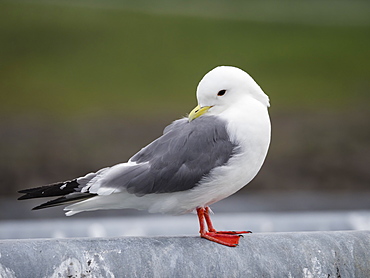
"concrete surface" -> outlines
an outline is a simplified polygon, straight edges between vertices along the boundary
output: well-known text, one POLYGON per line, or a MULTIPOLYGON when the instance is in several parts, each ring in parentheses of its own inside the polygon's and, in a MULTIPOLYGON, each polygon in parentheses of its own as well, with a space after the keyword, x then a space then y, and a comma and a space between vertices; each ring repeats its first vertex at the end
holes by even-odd
POLYGON ((239 247, 233 248, 224 246, 196 237, 138 237, 104 238, 13 240, 0 240, 0 277, 137 277, 282 277, 338 277, 370 277, 370 231, 339 231, 335 232, 268 233, 264 234, 250 234, 241 239, 239 247))
MULTIPOLYGON (((196 235, 199 229, 197 217, 192 214, 180 216, 169 216, 154 214, 134 217, 110 217, 82 218, 66 217, 59 219, 53 219, 37 220, 39 219, 25 220, 3 221, 0 224, 0 239, 54 238, 89 237, 145 236, 163 236, 196 235)), ((298 212, 256 213, 217 213, 211 216, 216 228, 220 230, 251 230, 255 233, 264 232, 320 231, 353 230, 370 230, 370 211, 328 211, 324 212, 298 212)))

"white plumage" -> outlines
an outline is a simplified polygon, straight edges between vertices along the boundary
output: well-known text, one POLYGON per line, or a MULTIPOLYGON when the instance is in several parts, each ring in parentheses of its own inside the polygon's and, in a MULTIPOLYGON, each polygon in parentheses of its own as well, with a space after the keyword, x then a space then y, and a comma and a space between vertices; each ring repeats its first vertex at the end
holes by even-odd
POLYGON ((114 166, 96 177, 86 185, 90 192, 100 195, 68 206, 66 215, 72 215, 81 211, 101 209, 115 209, 134 208, 151 212, 181 214, 193 211, 198 207, 208 206, 234 193, 250 182, 258 172, 262 165, 266 156, 270 141, 270 122, 268 113, 269 99, 258 85, 247 73, 237 68, 222 66, 210 71, 201 81, 197 89, 197 97, 199 107, 212 106, 202 117, 215 116, 224 120, 228 124, 226 128, 231 142, 238 146, 240 153, 231 157, 225 165, 213 169, 210 174, 202 179, 197 186, 190 190, 177 192, 148 194, 143 196, 138 196, 129 193, 122 187, 119 192, 112 192, 111 188, 100 187, 100 185, 108 175, 114 175, 114 172, 137 163, 129 162, 114 166), (218 97, 217 93, 222 89, 228 92, 223 96, 218 97))
POLYGON ((133 156, 128 162, 115 165, 70 181, 19 191, 26 194, 18 199, 25 199, 52 196, 63 196, 34 208, 39 209, 68 203, 72 203, 65 208, 67 217, 80 212, 103 209, 118 209, 131 208, 153 212, 177 214, 187 213, 196 210, 199 218, 201 237, 229 246, 236 246, 239 241, 239 234, 247 232, 219 232, 214 229, 210 219, 208 206, 234 193, 250 182, 256 175, 264 162, 270 142, 270 121, 268 113, 269 99, 253 79, 246 72, 234 67, 222 66, 214 69, 205 75, 197 87, 198 106, 186 118, 175 121, 164 130, 164 134, 133 156))

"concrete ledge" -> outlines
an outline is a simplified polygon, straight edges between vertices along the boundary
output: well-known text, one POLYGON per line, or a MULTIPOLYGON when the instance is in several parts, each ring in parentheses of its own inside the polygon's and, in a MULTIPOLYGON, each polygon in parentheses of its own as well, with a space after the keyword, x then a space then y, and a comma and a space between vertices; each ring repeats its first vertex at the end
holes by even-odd
POLYGON ((48 239, 24 240, 0 240, 0 277, 331 277, 370 277, 370 231, 339 231, 335 232, 266 233, 245 235, 238 247, 232 248, 219 245, 198 237, 133 237, 111 238, 48 239))

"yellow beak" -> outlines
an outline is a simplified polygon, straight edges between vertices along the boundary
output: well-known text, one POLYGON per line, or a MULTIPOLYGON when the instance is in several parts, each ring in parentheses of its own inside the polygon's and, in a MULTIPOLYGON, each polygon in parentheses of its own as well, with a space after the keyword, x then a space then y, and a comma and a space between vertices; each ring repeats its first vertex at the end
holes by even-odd
POLYGON ((195 119, 206 113, 212 106, 208 106, 200 107, 199 105, 195 107, 189 114, 188 118, 189 122, 190 122, 195 119))

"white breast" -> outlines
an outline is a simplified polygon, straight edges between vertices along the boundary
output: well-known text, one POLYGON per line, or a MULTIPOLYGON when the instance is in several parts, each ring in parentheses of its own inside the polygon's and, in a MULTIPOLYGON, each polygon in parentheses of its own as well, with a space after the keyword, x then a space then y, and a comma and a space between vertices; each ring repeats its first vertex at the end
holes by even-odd
POLYGON ((161 205, 152 207, 151 211, 167 211, 164 207, 166 202, 168 210, 171 204, 176 204, 176 207, 172 207, 172 213, 184 213, 192 210, 199 206, 207 206, 231 195, 246 185, 256 176, 264 161, 267 153, 270 142, 271 127, 267 107, 258 101, 253 99, 248 99, 248 101, 241 101, 231 109, 225 111, 218 115, 228 122, 227 128, 231 141, 238 146, 238 154, 232 157, 226 165, 216 168, 193 189, 187 192, 180 192, 173 195, 161 205))

